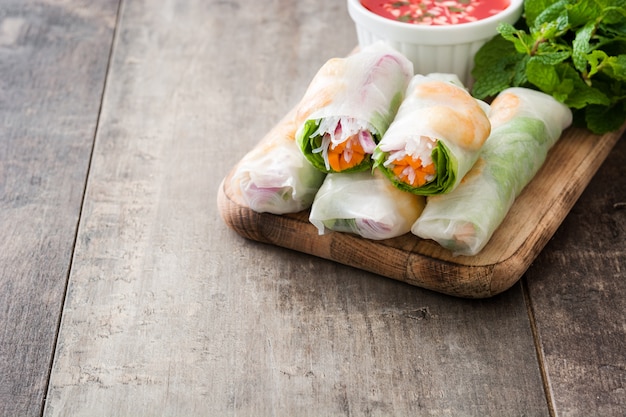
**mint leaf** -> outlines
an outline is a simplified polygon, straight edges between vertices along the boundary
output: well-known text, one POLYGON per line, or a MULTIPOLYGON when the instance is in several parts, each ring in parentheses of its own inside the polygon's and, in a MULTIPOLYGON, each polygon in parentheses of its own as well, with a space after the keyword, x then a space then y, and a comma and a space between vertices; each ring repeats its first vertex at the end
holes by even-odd
POLYGON ((616 56, 610 57, 605 60, 605 65, 604 69, 607 75, 612 78, 623 81, 626 81, 626 55, 620 55, 616 56))
POLYGON ((550 50, 547 48, 540 47, 536 54, 532 56, 532 58, 544 64, 549 65, 555 65, 560 63, 566 60, 571 56, 571 52, 567 50, 562 51, 556 50, 550 50))
POLYGON ((524 14, 526 17, 526 23, 528 27, 534 26, 535 21, 540 14, 544 12, 544 11, 555 2, 552 0, 524 0, 524 14))
POLYGON ((527 64, 526 73, 529 82, 533 84, 541 90, 549 94, 558 94, 558 100, 563 102, 571 90, 571 86, 562 86, 561 80, 554 66, 549 64, 544 63, 532 56, 527 64))
POLYGON ((588 128, 595 133, 601 134, 617 130, 626 122, 626 102, 622 102, 610 107, 595 105, 588 106, 585 110, 585 121, 588 128))
POLYGON ((591 37, 596 28, 595 21, 590 21, 577 31, 575 38, 572 43, 573 47, 573 52, 572 57, 575 68, 581 72, 587 72, 587 55, 591 48, 590 43, 591 37))
POLYGON ((524 54, 530 54, 532 50, 535 43, 535 38, 531 35, 527 34, 524 30, 518 29, 511 25, 506 23, 499 24, 497 29, 503 38, 513 43, 517 52, 524 54))
POLYGON ((589 22, 593 22, 600 16, 602 16, 604 6, 596 1, 579 1, 567 7, 568 12, 569 22, 572 27, 576 27, 585 25, 589 22))
POLYGON ((577 74, 573 73, 566 74, 570 71, 571 66, 566 73, 564 80, 569 80, 568 83, 571 83, 572 87, 566 99, 562 100, 567 106, 573 109, 580 109, 592 104, 606 106, 610 105, 611 101, 609 98, 601 89, 591 86, 583 81, 577 74))
POLYGON ((604 132, 619 127, 626 117, 626 0, 524 0, 524 16, 514 25, 503 24, 498 27, 499 35, 483 46, 477 55, 472 73, 475 81, 472 93, 482 98, 496 95, 499 91, 512 86, 517 86, 537 89, 551 95, 575 111, 575 116, 594 132, 604 132))
POLYGON ((585 55, 586 59, 589 63, 590 69, 586 76, 588 79, 600 71, 604 68, 609 57, 606 53, 600 50, 596 50, 589 54, 585 55))
POLYGON ((569 24, 569 20, 566 6, 569 2, 566 0, 562 0, 555 2, 547 2, 553 4, 550 4, 542 11, 537 15, 531 25, 529 22, 529 29, 538 28, 542 26, 548 26, 552 28, 552 30, 561 31, 565 29, 569 24))
POLYGON ((494 37, 481 48, 475 56, 475 66, 472 72, 472 76, 476 80, 472 88, 472 94, 479 99, 484 99, 495 95, 504 89, 514 85, 513 80, 519 79, 521 71, 523 78, 524 68, 519 68, 520 61, 526 61, 527 55, 518 53, 513 45, 502 37, 494 37))
POLYGON ((626 17, 626 1, 622 0, 616 0, 614 1, 610 1, 604 2, 603 9, 604 16, 603 21, 607 24, 623 24, 626 17))

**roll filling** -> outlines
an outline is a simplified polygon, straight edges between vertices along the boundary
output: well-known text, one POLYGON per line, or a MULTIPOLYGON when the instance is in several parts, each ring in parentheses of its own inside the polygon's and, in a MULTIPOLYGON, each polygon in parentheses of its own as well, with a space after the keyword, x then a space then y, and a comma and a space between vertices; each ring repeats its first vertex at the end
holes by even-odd
POLYGON ((296 140, 302 152, 312 165, 326 173, 333 173, 363 171, 372 168, 371 155, 395 116, 402 100, 413 73, 412 63, 401 54, 380 41, 346 58, 335 58, 328 61, 318 72, 304 95, 297 118, 300 126, 296 136, 296 140))
POLYGON ((395 119, 377 146, 373 154, 374 166, 380 168, 396 187, 420 195, 436 195, 452 191, 476 161, 481 148, 490 133, 490 124, 486 114, 487 105, 473 98, 464 88, 456 76, 445 74, 431 74, 427 76, 417 74, 412 80, 407 90, 406 97, 399 109, 395 119))

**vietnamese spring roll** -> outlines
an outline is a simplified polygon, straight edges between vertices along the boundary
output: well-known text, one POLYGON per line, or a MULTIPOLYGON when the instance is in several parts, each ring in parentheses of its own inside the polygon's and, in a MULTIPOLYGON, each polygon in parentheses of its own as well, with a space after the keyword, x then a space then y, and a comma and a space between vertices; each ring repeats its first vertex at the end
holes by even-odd
POLYGON ((368 171, 338 174, 332 173, 327 175, 313 202, 309 218, 310 222, 316 226, 320 234, 324 234, 329 230, 356 234, 368 239, 378 240, 396 237, 410 232, 411 227, 424 208, 425 201, 424 197, 401 191, 393 186, 377 169, 372 172, 368 171))
POLYGON ((491 105, 490 119, 492 126, 492 133, 483 147, 480 159, 455 190, 448 194, 428 197, 426 207, 421 216, 412 227, 412 232, 421 238, 434 240, 457 255, 473 256, 480 252, 504 219, 515 199, 535 175, 546 159, 548 151, 572 122, 571 110, 551 96, 537 91, 518 87, 505 90, 498 95, 491 105))
POLYGON ((392 121, 403 98, 407 86, 413 74, 413 65, 406 57, 382 43, 378 42, 345 58, 335 58, 330 60, 320 69, 307 90, 301 103, 297 118, 299 122, 299 128, 296 136, 297 142, 305 156, 315 167, 324 172, 353 172, 371 169, 371 155, 376 145, 392 121))
POLYGON ((246 205, 256 212, 266 212, 276 214, 291 213, 301 211, 310 207, 316 193, 323 181, 325 174, 313 167, 301 153, 295 141, 296 124, 293 118, 288 116, 271 130, 260 143, 243 157, 235 169, 231 181, 231 188, 246 205))
POLYGON ((488 105, 472 97, 456 76, 449 75, 447 80, 444 73, 443 74, 417 75, 410 82, 405 99, 401 105, 395 118, 378 145, 373 156, 375 166, 383 171, 396 187, 420 195, 435 195, 449 192, 456 188, 465 174, 469 171, 476 161, 482 147, 490 132, 490 123, 487 116, 488 105))

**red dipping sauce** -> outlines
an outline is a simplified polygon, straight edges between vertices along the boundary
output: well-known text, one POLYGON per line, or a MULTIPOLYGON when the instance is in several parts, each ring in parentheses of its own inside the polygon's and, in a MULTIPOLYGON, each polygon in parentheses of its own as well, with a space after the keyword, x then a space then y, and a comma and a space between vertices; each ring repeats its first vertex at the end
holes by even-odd
POLYGON ((468 23, 487 18, 505 10, 510 4, 510 0, 383 0, 361 0, 361 4, 367 9, 374 13, 383 17, 401 22, 424 25, 448 25, 468 23))

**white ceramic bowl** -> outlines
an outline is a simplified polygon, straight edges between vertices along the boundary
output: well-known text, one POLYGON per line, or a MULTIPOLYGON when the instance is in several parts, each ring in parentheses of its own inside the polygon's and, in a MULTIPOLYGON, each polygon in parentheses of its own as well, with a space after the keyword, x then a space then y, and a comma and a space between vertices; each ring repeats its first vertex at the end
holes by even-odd
POLYGON ((497 26, 502 22, 513 24, 518 20, 522 13, 523 0, 510 0, 510 5, 503 11, 495 15, 478 21, 454 25, 438 26, 422 25, 400 22, 379 16, 365 8, 359 0, 347 0, 348 12, 355 23, 360 48, 382 40, 403 54, 413 62, 415 74, 426 74, 435 72, 456 74, 468 87, 472 84, 471 72, 474 61, 474 56, 481 46, 497 34, 497 26))

